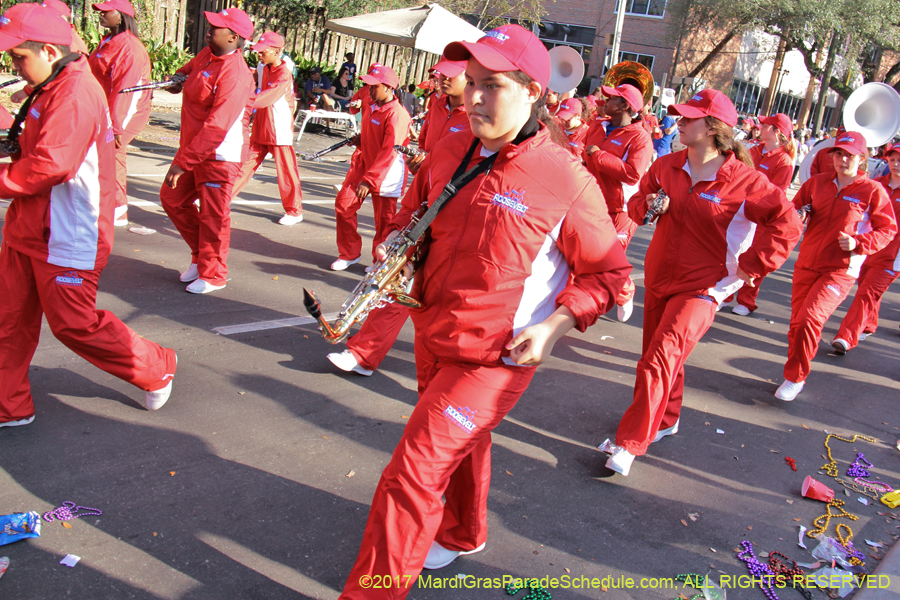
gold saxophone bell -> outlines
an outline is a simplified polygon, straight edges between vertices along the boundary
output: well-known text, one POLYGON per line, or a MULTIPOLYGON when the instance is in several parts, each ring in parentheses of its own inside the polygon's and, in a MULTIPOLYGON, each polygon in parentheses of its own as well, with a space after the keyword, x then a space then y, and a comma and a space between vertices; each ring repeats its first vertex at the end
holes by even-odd
POLYGON ((632 85, 641 91, 643 99, 645 105, 652 101, 654 89, 654 82, 652 74, 648 68, 641 63, 630 61, 624 61, 613 66, 606 74, 603 80, 603 86, 614 87, 626 83, 632 85))

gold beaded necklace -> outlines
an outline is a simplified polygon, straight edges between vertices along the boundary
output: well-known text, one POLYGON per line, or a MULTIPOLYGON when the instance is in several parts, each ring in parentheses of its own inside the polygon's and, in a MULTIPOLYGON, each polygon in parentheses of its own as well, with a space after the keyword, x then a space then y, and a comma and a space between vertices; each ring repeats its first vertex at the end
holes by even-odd
POLYGON ((870 443, 877 443, 876 439, 860 434, 855 434, 851 439, 847 439, 834 434, 828 434, 824 443, 826 450, 828 462, 819 469, 832 478, 839 484, 846 488, 873 499, 877 502, 879 499, 878 495, 869 489, 852 482, 841 479, 838 475, 838 466, 836 461, 833 457, 828 441, 832 438, 848 443, 855 443, 857 439, 861 439, 870 443))

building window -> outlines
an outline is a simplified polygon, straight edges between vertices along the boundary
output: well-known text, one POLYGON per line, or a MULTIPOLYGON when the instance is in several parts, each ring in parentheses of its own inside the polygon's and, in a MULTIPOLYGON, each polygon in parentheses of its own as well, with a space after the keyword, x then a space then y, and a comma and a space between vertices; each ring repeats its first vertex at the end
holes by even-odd
MULTIPOLYGON (((759 115, 768 89, 752 83, 734 78, 729 96, 733 102, 739 114, 753 116, 759 115)), ((776 95, 770 114, 781 113, 787 114, 795 122, 799 117, 804 98, 780 93, 776 95)), ((824 112, 823 127, 827 127, 833 113, 833 107, 826 107, 824 112)), ((814 103, 809 114, 811 119, 816 107, 814 103)))
MULTIPOLYGON (((626 13, 629 14, 656 17, 663 17, 668 0, 627 0, 626 13)), ((615 13, 618 9, 618 2, 616 8, 615 13)))
POLYGON ((556 46, 562 45, 571 47, 578 51, 585 62, 589 64, 597 28, 572 25, 546 21, 542 21, 535 32, 548 50, 556 46))
MULTIPOLYGON (((616 63, 627 61, 637 62, 647 67, 652 72, 655 56, 624 51, 620 51, 619 55, 619 59, 616 63)), ((607 48, 605 56, 607 60, 606 69, 610 68, 608 61, 611 49, 607 48)))

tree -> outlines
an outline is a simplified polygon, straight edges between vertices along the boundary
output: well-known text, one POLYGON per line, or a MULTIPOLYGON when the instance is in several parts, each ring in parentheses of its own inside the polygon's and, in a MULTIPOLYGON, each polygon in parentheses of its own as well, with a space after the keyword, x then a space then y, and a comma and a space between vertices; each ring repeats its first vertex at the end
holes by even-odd
POLYGON ((511 17, 520 24, 540 24, 542 18, 546 13, 540 0, 449 0, 441 4, 449 11, 459 16, 472 15, 476 18, 473 24, 480 29, 487 30, 508 22, 511 17))

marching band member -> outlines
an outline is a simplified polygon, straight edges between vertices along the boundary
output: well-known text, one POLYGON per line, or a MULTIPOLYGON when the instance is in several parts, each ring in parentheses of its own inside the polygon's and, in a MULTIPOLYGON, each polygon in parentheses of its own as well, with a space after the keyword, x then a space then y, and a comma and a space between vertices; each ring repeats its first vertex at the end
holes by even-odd
MULTIPOLYGON (((832 345, 838 355, 842 355, 876 332, 878 324, 878 316, 882 296, 900 274, 900 234, 896 234, 890 243, 881 250, 868 257, 861 268, 856 294, 832 345)), ((900 145, 891 145, 884 151, 884 158, 888 161, 889 173, 875 180, 884 187, 891 199, 895 220, 900 213, 900 145)))
POLYGON ((90 54, 88 48, 73 24, 71 23, 72 15, 72 11, 70 7, 61 0, 44 0, 41 5, 50 8, 54 10, 68 23, 72 33, 72 41, 70 47, 72 52, 78 52, 86 56, 90 54))
MULTIPOLYGON (((749 152, 757 171, 761 173, 776 187, 785 192, 790 184, 793 173, 793 160, 796 149, 792 136, 792 120, 785 114, 779 113, 773 116, 760 118, 762 144, 751 148, 749 152)), ((736 295, 736 304, 732 309, 732 313, 745 317, 757 309, 757 300, 762 280, 761 278, 754 286, 741 286, 736 295)))
POLYGON ((109 31, 88 59, 91 69, 107 96, 115 136, 117 193, 116 197, 115 226, 124 226, 128 225, 127 210, 127 149, 129 144, 140 132, 149 121, 152 91, 146 90, 125 94, 118 93, 123 89, 151 82, 151 65, 148 53, 138 36, 138 26, 134 17, 135 10, 128 0, 109 0, 102 3, 92 4, 93 8, 101 13, 99 23, 109 31))
POLYGON ((23 77, 32 90, 24 106, 26 125, 18 140, 21 150, 11 156, 11 163, 0 165, 0 197, 13 198, 5 216, 0 249, 0 427, 24 425, 33 422, 35 411, 27 373, 39 340, 43 314, 56 338, 70 349, 99 368, 147 392, 144 403, 149 410, 159 409, 169 399, 177 360, 174 352, 140 337, 109 311, 95 309, 98 281, 112 248, 116 182, 113 137, 105 94, 81 54, 70 51, 71 30, 52 9, 35 4, 19 4, 8 9, 0 20, 0 49, 9 53, 14 71, 23 77))
MULTIPOLYGON (((605 86, 601 88, 608 100, 605 106, 605 118, 594 119, 586 136, 584 158, 587 168, 597 180, 623 248, 627 247, 637 227, 628 215, 628 202, 634 193, 641 178, 651 163, 653 154, 652 139, 643 126, 638 116, 644 104, 642 94, 636 87, 629 84, 622 84, 614 88, 605 86)), ((616 299, 618 320, 625 323, 632 315, 635 286, 630 276, 616 299)))
MULTIPOLYGON (((331 353, 327 355, 328 360, 344 371, 370 376, 384 359, 396 340, 409 315, 409 308, 393 303, 372 312, 355 335, 347 340, 347 349, 339 353, 331 353)), ((439 73, 438 84, 444 96, 435 100, 426 117, 427 128, 423 125, 419 146, 429 152, 435 149, 440 141, 445 140, 450 134, 470 131, 469 123, 463 102, 463 94, 466 83, 465 75, 466 61, 451 61, 444 58, 433 68, 439 73)), ((411 170, 417 171, 426 155, 420 154, 413 158, 404 157, 411 170)))
POLYGON ((796 208, 812 205, 806 230, 794 268, 787 359, 784 369, 785 380, 774 395, 781 400, 791 401, 800 393, 810 372, 825 323, 837 307, 847 296, 867 256, 876 253, 887 245, 898 231, 890 197, 882 185, 858 173, 859 166, 867 160, 868 154, 865 138, 859 132, 846 132, 836 138, 835 146, 827 150, 833 160, 837 176, 822 174, 812 177, 803 184, 794 200, 796 208))
POLYGON ((555 117, 560 123, 566 137, 566 141, 571 152, 581 160, 585 146, 585 141, 589 128, 586 122, 591 109, 579 99, 570 98, 561 102, 555 117))
POLYGON ((180 276, 180 280, 189 284, 186 289, 190 293, 204 294, 225 288, 227 279, 227 258, 230 241, 230 205, 233 187, 247 154, 249 133, 249 119, 255 88, 252 76, 240 51, 246 39, 252 37, 254 27, 248 16, 240 9, 229 8, 218 13, 204 12, 210 25, 206 35, 207 46, 176 73, 188 77, 183 85, 168 89, 174 93, 184 90, 184 101, 182 106, 180 147, 166 175, 160 194, 162 206, 191 250, 191 265, 180 276), (199 211, 194 201, 199 198, 199 211))
POLYGON ((628 208, 630 217, 639 223, 644 221, 651 200, 661 191, 669 197, 657 211, 660 216, 646 256, 642 355, 637 364, 633 402, 619 424, 614 445, 608 439, 600 448, 612 454, 605 466, 627 477, 635 457, 645 454, 651 443, 678 432, 684 388, 684 367, 689 355, 711 325, 719 304, 744 283, 749 284, 781 266, 800 237, 801 225, 796 211, 783 194, 754 169, 745 148, 733 140, 733 127, 737 122, 737 113, 731 101, 722 93, 708 88, 695 94, 687 103, 668 106, 668 113, 680 116, 679 127, 686 150, 660 157, 650 168, 628 208))
POLYGON ((433 202, 449 182, 470 169, 491 167, 459 190, 431 224, 427 254, 418 268, 412 293, 424 306, 413 310, 419 400, 375 492, 358 557, 340 599, 405 599, 422 568, 444 567, 460 555, 479 551, 486 545, 491 433, 526 389, 538 365, 546 359, 557 339, 573 326, 584 331, 610 306, 630 268, 606 212, 596 203, 601 191, 572 155, 551 140, 547 127, 537 122, 550 73, 550 60, 546 49, 536 36, 516 25, 504 25, 474 43, 456 42, 444 50, 450 60, 468 59, 465 101, 473 135, 448 136, 426 159, 392 225, 404 226, 423 200, 433 202), (373 589, 365 583, 375 574, 396 582, 391 589, 373 589))
POLYGON ((293 146, 293 114, 295 106, 293 91, 293 79, 290 65, 280 58, 284 48, 284 38, 277 33, 269 31, 264 33, 251 49, 258 53, 260 62, 264 67, 258 92, 253 101, 253 108, 257 110, 250 138, 250 151, 234 187, 232 196, 236 197, 248 183, 267 155, 271 153, 275 162, 278 188, 285 213, 277 223, 288 226, 303 222, 301 184, 296 156, 293 146))
POLYGON ((384 240, 387 226, 397 211, 397 200, 402 193, 407 175, 405 163, 393 145, 407 145, 410 116, 395 97, 394 92, 399 84, 399 77, 390 67, 379 66, 360 78, 363 82, 367 83, 372 104, 368 117, 363 119, 357 162, 351 161, 351 167, 335 200, 338 258, 331 265, 331 270, 338 271, 344 270, 361 260, 362 239, 357 230, 357 213, 366 197, 371 194, 375 215, 375 234, 373 242, 373 249, 384 240))
MULTIPOLYGON (((819 150, 814 157, 810 165, 810 177, 821 174, 826 174, 834 178, 836 173, 834 160, 827 148, 819 150)), ((845 133, 845 129, 841 126, 837 131, 835 138, 839 137, 845 133)), ((820 143, 824 142, 829 137, 823 132, 820 136, 820 143)), ((867 161, 860 164, 862 168, 867 167, 867 161)))

